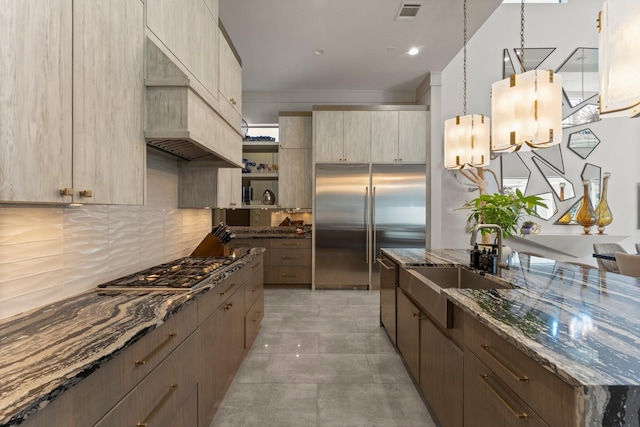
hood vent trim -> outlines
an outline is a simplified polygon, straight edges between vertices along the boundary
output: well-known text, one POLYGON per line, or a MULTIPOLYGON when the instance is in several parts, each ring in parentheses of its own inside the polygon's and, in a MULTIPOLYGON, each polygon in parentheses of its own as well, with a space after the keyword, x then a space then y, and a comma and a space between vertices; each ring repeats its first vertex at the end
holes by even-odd
POLYGON ((395 20, 414 20, 419 11, 423 3, 412 1, 404 1, 401 5, 395 20))

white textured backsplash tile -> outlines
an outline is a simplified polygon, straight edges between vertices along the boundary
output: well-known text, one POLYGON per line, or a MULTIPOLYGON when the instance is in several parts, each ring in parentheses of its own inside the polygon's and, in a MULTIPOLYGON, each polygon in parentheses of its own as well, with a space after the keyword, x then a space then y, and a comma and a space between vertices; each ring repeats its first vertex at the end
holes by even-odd
POLYGON ((166 208, 142 206, 87 205, 80 207, 55 208, 45 207, 0 207, 0 319, 94 288, 99 284, 161 263, 170 261, 189 254, 211 229, 211 210, 166 208))
POLYGON ((32 226, 40 224, 45 225, 58 224, 59 226, 62 222, 63 208, 33 207, 2 207, 0 210, 0 226, 10 226, 25 225, 32 226))

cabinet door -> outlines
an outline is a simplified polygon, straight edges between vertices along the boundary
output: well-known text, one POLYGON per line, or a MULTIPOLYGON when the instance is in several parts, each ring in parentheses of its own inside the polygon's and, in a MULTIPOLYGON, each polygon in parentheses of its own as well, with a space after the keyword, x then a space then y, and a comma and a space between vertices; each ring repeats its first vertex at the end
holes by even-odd
POLYGON ((19 202, 71 202, 71 198, 60 196, 60 188, 72 188, 72 0, 52 0, 44 2, 37 0, 3 2, 0 17, 0 37, 2 44, 0 67, 0 150, 0 200, 19 202))
POLYGON ((515 427, 525 425, 539 427, 549 426, 490 370, 468 350, 464 357, 464 427, 485 427, 489 426, 504 427, 515 427))
POLYGON ((420 331, 419 332, 421 312, 414 303, 412 303, 400 288, 396 288, 397 294, 397 346, 416 382, 419 382, 419 371, 420 331))
POLYGON ((279 149, 278 191, 279 199, 279 205, 284 208, 311 208, 312 204, 312 156, 311 149, 279 149))
POLYGON ((242 110, 241 97, 242 99, 241 67, 230 44, 221 31, 218 36, 219 44, 219 90, 221 97, 220 102, 226 102, 237 114, 241 116, 242 110))
POLYGON ((354 163, 370 163, 371 138, 371 111, 344 111, 344 145, 343 150, 345 162, 354 163))
POLYGON ((305 148, 312 149, 312 117, 308 115, 303 116, 283 115, 279 117, 279 148, 305 148))
POLYGON ((145 155, 146 147, 143 135, 143 54, 144 36, 143 5, 142 1, 118 0, 99 3, 87 0, 75 0, 73 17, 73 104, 73 171, 74 201, 85 203, 116 204, 144 204, 145 155))
POLYGON ((463 427, 463 352, 426 317, 422 318, 420 325, 420 375, 419 384, 422 391, 431 408, 443 427, 463 427))
POLYGON ((241 169, 235 168, 218 168, 217 185, 217 195, 218 193, 217 207, 226 207, 231 208, 240 207, 242 204, 242 178, 241 169))
POLYGON ((176 62, 189 71, 195 78, 193 82, 196 85, 204 85, 209 95, 218 98, 218 30, 217 1, 187 0, 146 0, 146 22, 149 29, 149 36, 154 40, 160 40, 163 50, 174 57, 176 62))
POLYGON ((197 362, 198 384, 198 426, 203 427, 208 427, 224 394, 226 382, 235 371, 244 348, 244 287, 237 291, 205 320, 197 330, 197 362))
POLYGON ((398 111, 372 111, 371 116, 371 163, 391 163, 398 162, 399 157, 398 152, 398 122, 399 118, 398 111))
POLYGON ((399 137, 398 150, 399 162, 406 163, 426 163, 426 111, 399 111, 399 137))
POLYGON ((344 138, 344 118, 343 111, 313 111, 313 123, 314 139, 313 143, 315 158, 315 162, 319 163, 324 162, 344 162, 343 146, 344 138))

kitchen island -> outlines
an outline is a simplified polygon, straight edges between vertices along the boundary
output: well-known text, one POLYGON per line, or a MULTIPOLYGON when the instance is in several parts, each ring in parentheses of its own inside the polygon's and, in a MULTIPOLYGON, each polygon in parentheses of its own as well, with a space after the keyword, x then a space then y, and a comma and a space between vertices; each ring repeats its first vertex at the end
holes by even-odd
MULTIPOLYGON (((96 400, 96 410, 110 410, 113 405, 109 400, 120 398, 108 395, 112 390, 111 381, 127 393, 136 382, 153 376, 154 364, 170 354, 170 350, 185 341, 180 347, 196 348, 197 335, 206 321, 207 309, 214 309, 225 301, 222 297, 237 295, 236 306, 244 307, 262 286, 261 271, 262 261, 263 248, 235 249, 231 256, 233 262, 220 271, 214 272, 199 286, 190 292, 117 292, 91 291, 0 321, 0 377, 2 381, 0 392, 0 426, 11 426, 43 419, 40 415, 75 390, 90 384, 102 371, 115 370, 106 383, 100 383, 101 389, 92 390, 90 396, 82 392, 78 399, 90 399, 89 406, 96 400), (144 341, 152 345, 155 353, 143 348, 135 353, 135 365, 131 360, 132 378, 119 378, 124 375, 116 361, 144 341), (241 286, 254 270, 259 284, 246 289, 246 296, 241 286), (148 342, 151 335, 170 326, 174 331, 165 336, 163 331, 157 338, 157 342, 148 342), (223 292, 209 292, 215 289, 223 292)), ((68 403, 73 422, 64 425, 92 425, 97 421, 95 414, 87 415, 86 421, 74 403, 68 403)), ((196 362, 186 363, 176 357, 178 365, 190 367, 194 378, 196 362)), ((241 314, 242 342, 238 344, 244 349, 244 310, 241 314)), ((54 417, 40 425, 59 425, 54 417)), ((259 321, 262 317, 246 312, 259 321)), ((207 354, 207 359, 211 361, 213 355, 207 354)), ((193 350, 188 356, 197 356, 193 350)))
MULTIPOLYGON (((475 358, 470 349, 487 334, 495 335, 500 344, 478 346, 478 353, 485 352, 488 366, 507 365, 505 357, 489 352, 501 347, 507 353, 515 348, 518 354, 541 367, 570 392, 555 397, 558 385, 541 391, 550 393, 540 411, 552 406, 559 407, 568 399, 571 414, 564 414, 564 425, 587 426, 640 426, 640 280, 620 275, 535 257, 513 253, 509 270, 503 270, 501 277, 486 275, 489 279, 504 286, 500 289, 481 290, 448 288, 440 291, 448 300, 464 312, 464 366, 465 372, 464 425, 482 425, 481 421, 468 420, 467 411, 487 390, 468 395, 467 388, 468 359, 475 358)), ((410 270, 417 267, 460 267, 469 270, 469 252, 462 250, 384 249, 383 253, 404 269, 410 270)), ((498 381, 504 390, 516 391, 510 408, 514 425, 518 418, 527 418, 527 411, 512 410, 521 402, 527 403, 526 392, 517 387, 537 387, 541 381, 520 374, 512 388, 506 388, 510 380, 498 381)), ((561 425, 546 421, 539 425, 561 425)), ((487 374, 481 374, 482 379, 487 383, 487 374)))

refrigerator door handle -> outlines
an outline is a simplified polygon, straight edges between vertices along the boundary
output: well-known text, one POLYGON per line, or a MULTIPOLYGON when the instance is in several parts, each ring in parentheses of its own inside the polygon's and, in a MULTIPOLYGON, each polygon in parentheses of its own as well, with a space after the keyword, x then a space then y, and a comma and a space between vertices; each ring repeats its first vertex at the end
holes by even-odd
POLYGON ((366 264, 369 264, 370 238, 370 230, 368 218, 367 214, 369 209, 368 203, 369 201, 369 188, 367 185, 365 188, 364 218, 364 221, 366 233, 365 242, 366 240, 365 249, 365 260, 366 264))
POLYGON ((373 263, 376 264, 376 248, 377 240, 376 236, 377 232, 376 227, 376 218, 375 214, 376 206, 376 188, 374 185, 372 188, 372 212, 371 216, 372 220, 373 238, 372 250, 373 254, 372 255, 373 263))

